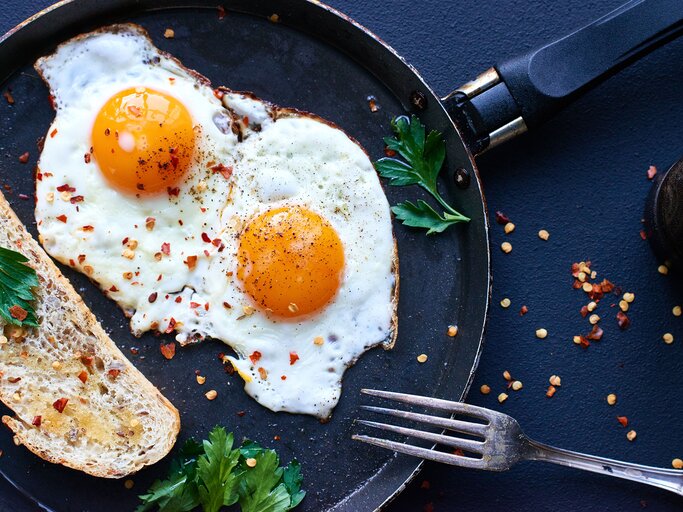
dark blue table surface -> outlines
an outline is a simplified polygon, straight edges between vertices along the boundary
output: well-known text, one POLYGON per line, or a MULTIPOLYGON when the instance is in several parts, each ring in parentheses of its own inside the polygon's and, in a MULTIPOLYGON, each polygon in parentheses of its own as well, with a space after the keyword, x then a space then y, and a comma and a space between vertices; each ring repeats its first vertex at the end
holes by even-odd
MULTIPOLYGON (((639 234, 644 200, 650 186, 645 174, 649 164, 663 170, 683 155, 683 40, 675 41, 605 83, 537 132, 479 159, 489 209, 505 211, 517 226, 513 234, 504 236, 501 226, 492 224, 494 289, 493 302, 485 349, 469 402, 505 411, 518 419, 529 436, 557 446, 655 466, 670 467, 672 458, 683 457, 683 427, 680 394, 683 384, 683 319, 672 316, 672 306, 683 303, 683 292, 673 277, 658 274, 658 263, 639 234), (637 295, 629 313, 633 325, 623 333, 616 327, 615 309, 603 302, 600 307, 605 337, 585 351, 572 343, 573 336, 587 331, 587 322, 577 313, 586 300, 582 292, 571 289, 570 263, 590 259, 599 274, 637 295), (504 369, 525 386, 500 405, 495 397, 505 389, 504 369), (551 400, 544 396, 551 374, 561 375, 562 386, 551 400), (503 240, 512 242, 513 252, 505 256, 498 248, 503 240), (669 331, 676 337, 673 345, 665 345, 660 336, 669 331), (619 403, 610 408, 604 397, 616 392, 619 403), (550 332, 543 341, 533 335, 539 326, 550 332), (542 228, 551 232, 549 241, 541 241, 536 234, 542 228), (638 435, 634 443, 626 440, 626 432, 633 427, 638 435), (630 419, 626 430, 615 420, 618 415, 630 419), (493 390, 487 397, 478 392, 484 382, 493 390), (508 310, 498 306, 504 296, 513 302, 508 310), (517 312, 524 303, 530 312, 522 318, 517 312)), ((504 58, 523 52, 568 32, 618 6, 622 0, 556 2, 552 0, 400 0, 369 2, 362 0, 330 0, 332 4, 381 36, 420 71, 437 92, 444 94, 504 58)), ((580 511, 679 510, 683 501, 663 491, 628 482, 538 463, 522 463, 506 473, 495 474, 428 465, 414 483, 388 508, 392 512, 429 510, 442 511, 580 511)), ((48 4, 50 0, 6 0, 0 13, 0 34, 48 4)), ((29 511, 32 507, 0 480, 0 510, 29 511)))

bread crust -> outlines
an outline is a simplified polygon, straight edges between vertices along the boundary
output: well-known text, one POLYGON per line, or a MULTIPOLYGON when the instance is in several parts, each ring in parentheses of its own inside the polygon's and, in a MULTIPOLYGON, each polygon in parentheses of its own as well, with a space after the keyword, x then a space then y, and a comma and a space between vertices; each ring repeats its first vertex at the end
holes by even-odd
POLYGON ((65 465, 97 477, 120 478, 156 462, 167 454, 173 446, 180 428, 179 412, 144 375, 131 364, 106 333, 70 283, 27 231, 0 192, 0 245, 24 254, 38 274, 40 286, 34 290, 36 295, 35 307, 40 328, 20 328, 18 337, 16 328, 2 325, 10 341, 0 346, 0 400, 15 412, 15 417, 3 416, 1 421, 15 433, 15 440, 46 461, 65 465), (60 414, 53 405, 53 401, 70 393, 68 407, 60 414), (84 383, 77 376, 79 371, 87 373, 84 383))

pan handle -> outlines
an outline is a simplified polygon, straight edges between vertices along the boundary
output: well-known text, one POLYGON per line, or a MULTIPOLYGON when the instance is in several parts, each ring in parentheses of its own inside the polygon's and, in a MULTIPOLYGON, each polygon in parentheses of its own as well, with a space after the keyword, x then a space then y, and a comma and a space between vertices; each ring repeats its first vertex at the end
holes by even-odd
POLYGON ((667 42, 683 34, 683 0, 632 0, 605 16, 567 36, 526 54, 506 61, 488 70, 473 81, 461 86, 443 99, 446 107, 462 131, 466 142, 474 154, 479 154, 536 127, 557 113, 561 109, 617 72, 667 42))

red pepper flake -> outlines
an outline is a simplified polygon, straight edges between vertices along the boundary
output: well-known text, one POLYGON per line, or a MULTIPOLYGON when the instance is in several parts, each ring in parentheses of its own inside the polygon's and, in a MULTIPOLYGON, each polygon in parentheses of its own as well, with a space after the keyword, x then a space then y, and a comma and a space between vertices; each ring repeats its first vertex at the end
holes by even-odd
POLYGON ((38 415, 33 417, 32 424, 33 426, 40 427, 42 422, 42 416, 38 415))
POLYGON ((114 285, 112 285, 109 289, 110 292, 117 292, 119 291, 117 287, 114 285))
POLYGON ((657 173, 657 168, 654 166, 652 165, 648 167, 647 174, 647 178, 650 180, 652 180, 655 176, 657 173))
POLYGON ((628 424, 628 418, 625 416, 617 416, 616 418, 619 423, 620 423, 622 427, 626 427, 628 424))
POLYGON ((603 279, 603 280, 600 284, 601 291, 604 293, 610 293, 614 290, 615 286, 615 285, 608 280, 607 279, 603 279))
POLYGON ((203 252, 204 254, 207 258, 211 256, 210 255, 209 251, 205 249, 203 252))
POLYGON ((69 265, 73 267, 74 265, 75 267, 75 261, 72 259, 69 260, 69 265))
POLYGON ((296 361, 300 359, 297 353, 295 352, 290 352, 290 365, 293 365, 296 361))
POLYGON ((224 94, 224 93, 222 90, 218 89, 214 89, 213 93, 216 98, 220 100, 223 98, 224 94))
POLYGON ((50 133, 50 137, 53 138, 55 137, 58 132, 58 130, 57 129, 53 129, 50 133))
POLYGON ((92 356, 85 356, 81 357, 81 362, 88 367, 93 365, 94 357, 92 356))
POLYGON ((229 179, 231 177, 233 170, 233 168, 219 163, 219 164, 212 166, 211 169, 214 173, 218 172, 222 174, 225 179, 229 179))
POLYGON ((276 441, 280 441, 281 440, 281 436, 277 435, 276 435, 272 438, 276 441))
POLYGON ((646 232, 643 230, 640 231, 640 236, 642 240, 647 240, 648 237, 646 232))
POLYGON ((618 311, 616 317, 618 325, 621 330, 624 330, 628 328, 630 324, 630 320, 624 312, 620 311, 618 311))
POLYGON ((11 89, 8 88, 3 94, 3 96, 6 100, 9 105, 13 105, 15 102, 13 95, 11 93, 11 89))
POLYGON ((579 344, 582 348, 587 349, 590 345, 590 343, 586 337, 582 335, 579 336, 580 341, 579 344))
POLYGON ((175 302, 177 303, 181 303, 182 301, 182 296, 178 296, 175 298, 175 302))
POLYGON ((585 305, 581 307, 580 312, 581 316, 584 318, 588 315, 589 311, 587 307, 585 305))
POLYGON ((54 409, 56 409, 59 413, 63 413, 63 411, 68 403, 68 399, 64 398, 60 398, 54 402, 53 405, 54 409))
POLYGON ((384 148, 384 153, 386 156, 391 158, 392 157, 396 156, 397 152, 387 147, 384 148))
POLYGON ((162 243, 161 248, 161 252, 165 255, 169 256, 170 254, 170 243, 162 243))
POLYGON ((157 292, 152 292, 148 297, 148 299, 149 303, 153 303, 157 300, 158 294, 157 292))
POLYGON ((167 187, 167 191, 169 196, 175 196, 175 197, 179 196, 180 189, 178 188, 180 187, 167 187))
POLYGON ((122 371, 118 369, 110 369, 108 372, 108 376, 113 379, 116 379, 120 373, 122 371))
POLYGON ((281 378, 281 380, 285 381, 287 379, 286 375, 282 375, 281 378))
POLYGON ((70 198, 70 202, 71 204, 75 204, 83 201, 84 200, 84 196, 80 195, 77 195, 70 198))
POLYGON ((129 239, 129 237, 125 237, 122 241, 122 245, 126 245, 128 243, 129 239))
POLYGON ((207 233, 203 232, 201 235, 202 240, 206 243, 211 243, 211 240, 207 233))
POLYGON ((22 308, 22 307, 18 305, 14 305, 9 308, 9 312, 12 317, 20 321, 20 322, 24 320, 25 320, 28 315, 27 311, 22 308))
POLYGON ((85 260, 86 259, 86 255, 82 254, 80 255, 78 255, 78 262, 82 264, 85 260))
POLYGON ((226 16, 227 14, 225 8, 221 5, 220 4, 217 8, 218 14, 218 18, 219 20, 223 20, 226 16))
POLYGON ((9 377, 8 380, 11 383, 16 383, 20 381, 21 381, 21 377, 9 377))
POLYGON ((552 385, 550 385, 547 390, 546 395, 547 398, 551 398, 555 393, 556 391, 556 387, 552 385))
POLYGON ((222 241, 218 238, 211 240, 212 245, 216 246, 214 247, 219 247, 221 245, 222 241))
POLYGON ((458 448, 455 448, 452 453, 455 455, 459 456, 464 457, 464 453, 462 449, 458 448))
POLYGON ((187 257, 187 259, 183 262, 188 266, 189 270, 193 270, 196 266, 197 262, 197 256, 195 255, 191 255, 187 257))
POLYGON ((139 349, 135 347, 131 347, 130 349, 130 353, 133 355, 138 355, 139 351, 139 349))
POLYGON ((190 307, 191 309, 195 309, 201 306, 201 304, 196 302, 190 302, 190 307))
POLYGON ((94 227, 91 225, 85 225, 86 226, 82 226, 81 230, 82 228, 83 231, 90 232, 94 231, 94 227))
POLYGON ((223 304, 224 308, 229 309, 233 308, 232 307, 229 303, 224 301, 223 304))
MULTIPOLYGON (((177 322, 176 321, 173 317, 171 317, 169 323, 169 324, 165 332, 165 333, 169 334, 169 333, 173 332, 177 322)), ((174 349, 175 351, 175 347, 174 345, 174 349)))
POLYGON ((167 344, 161 344, 160 346, 160 350, 162 354, 167 360, 171 360, 175 356, 176 346, 174 342, 171 342, 167 344))
POLYGON ((431 486, 430 487, 430 482, 427 480, 423 480, 420 486, 421 489, 425 490, 429 490, 431 486))
POLYGON ((88 164, 91 162, 91 154, 89 153, 85 153, 84 156, 84 161, 87 165, 88 164))
POLYGON ((48 100, 51 107, 51 108, 55 109, 56 108, 55 103, 55 97, 51 94, 48 95, 48 100))
POLYGON ((19 156, 18 161, 23 164, 26 164, 28 161, 30 156, 29 152, 26 152, 19 156))
POLYGON ((82 383, 86 383, 88 379, 88 373, 84 370, 79 373, 78 378, 82 383))
POLYGON ((68 184, 64 184, 59 186, 55 189, 59 192, 70 192, 72 193, 76 191, 76 189, 75 188, 68 185, 68 184))
POLYGON ((262 356, 262 354, 258 351, 254 351, 249 357, 249 358, 253 364, 254 364, 259 361, 262 356))
POLYGON ((601 340, 602 337, 604 332, 602 328, 600 328, 596 323, 592 328, 591 332, 585 337, 589 340, 597 341, 601 340))
POLYGON ((503 225, 504 225, 510 222, 510 218, 507 215, 500 211, 496 211, 495 214, 495 219, 498 224, 503 225))
POLYGON ((235 414, 237 414, 237 416, 241 417, 245 416, 246 412, 244 411, 239 411, 235 414))
POLYGON ((522 316, 523 316, 528 313, 528 307, 525 305, 523 305, 520 310, 519 315, 522 316))

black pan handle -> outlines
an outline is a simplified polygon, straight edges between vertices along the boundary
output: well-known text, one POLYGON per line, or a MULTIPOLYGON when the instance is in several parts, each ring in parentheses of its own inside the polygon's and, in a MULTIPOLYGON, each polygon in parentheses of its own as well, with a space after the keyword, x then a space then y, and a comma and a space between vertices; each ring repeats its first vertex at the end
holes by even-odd
POLYGON ((444 98, 445 105, 463 133, 466 142, 475 155, 538 126, 571 102, 617 72, 658 47, 683 34, 683 0, 632 0, 603 17, 567 36, 522 56, 508 60, 488 70, 473 81, 457 89, 444 98))

